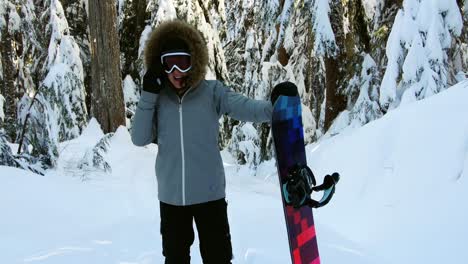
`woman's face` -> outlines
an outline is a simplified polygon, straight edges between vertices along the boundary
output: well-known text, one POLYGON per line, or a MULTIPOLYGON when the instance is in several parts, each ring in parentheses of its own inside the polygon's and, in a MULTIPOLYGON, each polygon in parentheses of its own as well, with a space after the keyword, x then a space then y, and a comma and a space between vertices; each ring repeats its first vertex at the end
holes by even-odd
POLYGON ((167 74, 169 80, 175 89, 181 89, 186 88, 186 87, 188 72, 183 73, 178 70, 179 69, 174 69, 172 72, 167 74))

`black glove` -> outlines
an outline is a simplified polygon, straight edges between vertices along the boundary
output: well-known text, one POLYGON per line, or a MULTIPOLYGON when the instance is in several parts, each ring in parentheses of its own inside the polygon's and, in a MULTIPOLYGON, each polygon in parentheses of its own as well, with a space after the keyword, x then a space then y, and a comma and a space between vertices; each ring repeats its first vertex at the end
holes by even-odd
POLYGON ((156 75, 153 70, 148 69, 145 74, 143 78, 143 91, 150 92, 150 93, 159 94, 159 93, 162 88, 162 77, 156 75))
POLYGON ((294 83, 290 82, 284 82, 277 84, 273 89, 273 90, 271 94, 271 101, 274 106, 274 102, 275 103, 279 96, 283 95, 284 96, 298 96, 298 91, 297 87, 294 83))

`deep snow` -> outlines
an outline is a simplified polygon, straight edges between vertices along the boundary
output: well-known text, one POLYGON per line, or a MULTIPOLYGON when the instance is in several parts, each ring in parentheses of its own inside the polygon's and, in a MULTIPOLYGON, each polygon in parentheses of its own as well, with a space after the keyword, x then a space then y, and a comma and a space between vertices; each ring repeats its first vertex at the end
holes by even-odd
MULTIPOLYGON (((333 137, 325 136, 320 142, 307 146, 308 161, 319 181, 327 173, 338 171, 342 176, 333 201, 327 207, 314 211, 322 263, 455 263, 464 263, 468 256, 465 248, 468 241, 468 192, 468 82, 466 81, 424 100, 411 103, 392 111, 383 117, 360 128, 350 128, 333 137)), ((153 144, 145 147, 134 146, 126 129, 121 127, 110 141, 110 149, 105 157, 112 168, 112 173, 81 171, 76 167, 87 151, 93 147, 104 134, 93 120, 79 138, 61 143, 57 170, 50 171, 43 177, 16 168, 0 167, 0 263, 140 263, 163 263, 159 230, 159 216, 154 165, 157 146, 153 144)), ((254 174, 250 167, 237 165, 229 154, 222 152, 227 174, 227 195, 235 259, 233 263, 263 264, 268 263, 289 264, 288 247, 274 160, 261 163, 254 174)), ((197 241, 192 248, 193 263, 201 263, 197 241)))

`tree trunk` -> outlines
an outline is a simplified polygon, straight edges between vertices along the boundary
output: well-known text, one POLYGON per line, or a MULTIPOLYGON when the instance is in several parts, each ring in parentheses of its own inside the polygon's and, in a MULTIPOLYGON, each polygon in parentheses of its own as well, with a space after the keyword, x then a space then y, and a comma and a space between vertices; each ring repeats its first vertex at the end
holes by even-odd
POLYGON ((326 131, 331 127, 332 123, 339 113, 346 109, 346 98, 339 91, 340 74, 341 70, 340 69, 339 62, 336 57, 325 57, 326 77, 326 96, 325 110, 324 131, 326 131))
MULTIPOLYGON (((140 36, 144 29, 145 25, 145 21, 147 17, 146 9, 147 3, 146 5, 146 0, 134 0, 134 7, 136 11, 136 36, 140 36)), ((139 38, 135 38, 135 44, 138 48, 139 44, 139 38)))
POLYGON ((140 37, 144 29, 147 15, 146 8, 146 0, 134 0, 125 4, 121 15, 123 19, 120 26, 120 42, 122 57, 123 58, 121 71, 123 76, 129 75, 136 81, 141 78, 137 63, 139 56, 140 37))
POLYGON ((97 119, 105 133, 113 132, 121 125, 125 125, 125 110, 121 80, 120 63, 120 52, 116 26, 116 12, 115 1, 111 0, 89 0, 89 17, 91 56, 91 79, 92 95, 91 115, 97 119))
POLYGON ((463 43, 466 43, 468 40, 468 0, 465 0, 463 4, 459 4, 460 12, 462 15, 463 22, 461 39, 463 43))
POLYGON ((339 113, 346 109, 346 97, 340 93, 340 86, 345 78, 345 75, 343 67, 346 62, 345 42, 342 18, 344 12, 342 2, 339 0, 334 0, 330 2, 330 21, 335 37, 336 44, 339 48, 336 54, 327 54, 325 59, 326 77, 326 88, 325 95, 326 99, 325 108, 324 130, 326 131, 331 127, 333 120, 337 117, 339 113))
POLYGON ((4 126, 6 131, 7 139, 11 142, 15 142, 16 138, 17 101, 17 97, 14 80, 15 76, 16 75, 12 58, 14 51, 12 45, 12 41, 13 36, 9 32, 9 14, 7 11, 4 18, 6 22, 4 27, 1 33, 1 41, 0 48, 3 72, 2 89, 1 91, 4 96, 5 100, 5 115, 4 126))

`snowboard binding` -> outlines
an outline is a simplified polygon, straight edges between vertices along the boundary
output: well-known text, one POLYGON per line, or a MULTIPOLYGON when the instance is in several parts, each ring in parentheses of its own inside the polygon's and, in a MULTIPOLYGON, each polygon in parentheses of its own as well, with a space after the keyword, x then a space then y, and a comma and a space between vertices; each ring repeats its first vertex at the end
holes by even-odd
POLYGON ((316 186, 316 181, 314 175, 311 170, 307 165, 296 165, 289 169, 287 180, 282 185, 282 189, 284 196, 287 205, 291 205, 295 208, 299 208, 306 205, 313 208, 318 208, 327 204, 331 199, 335 191, 335 186, 340 177, 336 172, 331 175, 326 175, 323 184, 316 186), (324 195, 320 201, 313 200, 310 196, 313 191, 324 191, 324 195))

